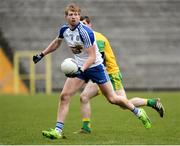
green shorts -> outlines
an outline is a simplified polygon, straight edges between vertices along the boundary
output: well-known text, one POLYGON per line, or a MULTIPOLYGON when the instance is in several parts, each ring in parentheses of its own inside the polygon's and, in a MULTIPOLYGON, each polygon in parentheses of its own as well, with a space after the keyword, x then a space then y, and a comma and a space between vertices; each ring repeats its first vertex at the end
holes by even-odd
POLYGON ((123 86, 122 75, 120 71, 115 73, 109 74, 109 75, 111 82, 115 91, 118 90, 124 89, 123 88, 123 86))

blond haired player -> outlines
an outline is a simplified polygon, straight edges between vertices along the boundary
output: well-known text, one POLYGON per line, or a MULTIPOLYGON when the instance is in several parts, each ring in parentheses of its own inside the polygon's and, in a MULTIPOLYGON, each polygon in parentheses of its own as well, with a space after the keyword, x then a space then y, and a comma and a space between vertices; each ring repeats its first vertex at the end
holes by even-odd
MULTIPOLYGON (((116 59, 111 47, 111 46, 108 40, 105 36, 98 32, 94 31, 94 32, 99 50, 101 53, 103 57, 105 66, 106 66, 107 71, 114 89, 116 91, 117 95, 119 95, 124 98, 127 98, 125 91, 122 84, 122 76, 120 70, 116 61, 116 59)), ((81 104, 81 108, 82 118, 83 124, 81 129, 74 133, 90 133, 91 131, 90 117, 91 115, 91 108, 89 100, 94 97, 98 95, 98 86, 97 84, 90 81, 89 81, 85 87, 83 91, 80 96, 81 104)), ((164 114, 164 109, 159 99, 145 99, 137 97, 135 97, 129 100, 135 106, 148 106, 153 108, 159 113, 162 118, 164 114)), ((81 18, 80 20, 86 25, 91 28, 92 28, 92 25, 88 16, 81 16, 81 18)))
POLYGON ((135 107, 129 100, 118 95, 114 91, 106 70, 103 64, 103 60, 97 46, 93 31, 88 27, 80 22, 80 15, 81 11, 80 7, 73 3, 68 5, 65 9, 65 18, 67 23, 61 26, 57 37, 39 54, 34 55, 33 58, 34 63, 39 62, 43 57, 56 50, 61 44, 63 40, 65 41, 69 48, 66 48, 71 50, 78 65, 79 69, 76 73, 66 74, 67 78, 64 85, 62 90, 60 93, 60 99, 58 104, 57 117, 57 121, 54 129, 46 130, 42 131, 43 136, 52 139, 59 139, 63 138, 63 134, 64 123, 68 114, 71 98, 84 84, 90 80, 96 83, 99 87, 101 91, 109 102, 110 103, 119 106, 124 106, 130 111, 141 121, 145 128, 151 128, 151 124, 146 112, 142 109, 135 107))

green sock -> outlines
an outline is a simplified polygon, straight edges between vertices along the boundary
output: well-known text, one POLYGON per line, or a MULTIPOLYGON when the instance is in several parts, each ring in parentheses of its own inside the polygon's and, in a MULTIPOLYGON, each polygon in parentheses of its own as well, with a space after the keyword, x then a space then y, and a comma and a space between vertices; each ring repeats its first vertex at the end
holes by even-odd
POLYGON ((85 131, 91 132, 91 128, 90 119, 83 119, 83 125, 82 129, 87 130, 85 131))
POLYGON ((156 100, 154 99, 148 99, 147 102, 147 106, 153 107, 156 103, 156 100))

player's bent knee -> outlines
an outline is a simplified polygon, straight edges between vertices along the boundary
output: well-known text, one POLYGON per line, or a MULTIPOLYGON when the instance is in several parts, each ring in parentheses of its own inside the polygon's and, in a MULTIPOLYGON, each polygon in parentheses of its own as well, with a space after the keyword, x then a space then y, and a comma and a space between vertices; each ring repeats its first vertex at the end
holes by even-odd
POLYGON ((88 103, 89 99, 85 96, 84 95, 80 95, 80 102, 86 104, 84 103, 88 103))
POLYGON ((116 104, 116 100, 113 98, 108 98, 109 103, 114 104, 116 104))
POLYGON ((111 97, 112 98, 108 98, 108 101, 112 104, 114 104, 119 106, 123 108, 124 106, 124 100, 123 99, 111 97))
POLYGON ((61 93, 60 97, 60 101, 63 102, 69 102, 70 100, 71 95, 68 93, 64 93, 66 92, 62 93, 61 93))

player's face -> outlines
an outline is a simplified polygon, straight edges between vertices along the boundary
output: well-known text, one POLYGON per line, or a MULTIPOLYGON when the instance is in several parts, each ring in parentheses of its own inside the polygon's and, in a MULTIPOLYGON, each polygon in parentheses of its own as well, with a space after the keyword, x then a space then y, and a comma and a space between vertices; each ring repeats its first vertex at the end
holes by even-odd
POLYGON ((88 24, 86 20, 83 20, 82 23, 91 28, 92 28, 92 27, 91 23, 88 24))
POLYGON ((77 25, 79 23, 80 19, 80 14, 79 16, 78 12, 68 11, 68 16, 67 14, 66 19, 69 25, 73 26, 72 27, 77 25))

